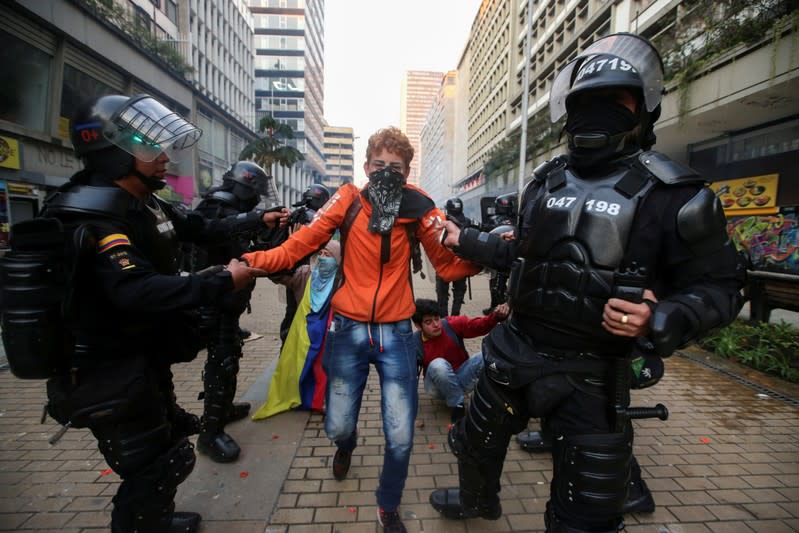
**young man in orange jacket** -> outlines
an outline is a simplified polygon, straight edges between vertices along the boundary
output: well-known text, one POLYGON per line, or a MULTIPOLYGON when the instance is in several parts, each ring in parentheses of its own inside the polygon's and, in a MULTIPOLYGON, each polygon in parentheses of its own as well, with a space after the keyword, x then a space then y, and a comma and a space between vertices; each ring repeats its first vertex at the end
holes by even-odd
POLYGON ((406 183, 414 150, 407 138, 398 128, 389 127, 378 131, 369 138, 364 168, 370 182, 361 190, 352 184, 344 184, 317 213, 312 222, 295 233, 280 247, 268 251, 245 254, 243 258, 251 265, 272 273, 283 270, 322 247, 340 227, 343 231, 341 282, 332 299, 333 320, 327 334, 324 367, 328 375, 325 431, 338 448, 333 461, 333 474, 338 481, 344 479, 349 470, 352 453, 357 443, 356 425, 370 364, 374 364, 380 376, 383 429, 386 441, 383 468, 377 489, 378 519, 385 531, 406 532, 397 510, 406 478, 413 441, 418 391, 417 361, 411 318, 415 309, 410 277, 410 262, 414 239, 418 239, 439 275, 446 280, 453 280, 476 274, 481 268, 457 257, 439 243, 444 215, 424 191, 406 183))

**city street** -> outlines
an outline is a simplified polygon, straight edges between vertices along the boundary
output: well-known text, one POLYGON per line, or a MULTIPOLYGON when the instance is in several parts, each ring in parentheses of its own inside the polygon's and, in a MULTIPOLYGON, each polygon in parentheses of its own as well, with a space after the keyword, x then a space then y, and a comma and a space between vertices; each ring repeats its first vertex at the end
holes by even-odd
MULTIPOLYGON (((653 515, 627 516, 628 532, 785 532, 799 530, 799 388, 691 348, 667 360, 665 378, 653 388, 633 393, 633 405, 667 404, 671 414, 669 421, 636 420, 635 452, 658 507, 653 515)), ((337 483, 330 472, 334 448, 322 432, 323 416, 304 412, 284 413, 264 421, 243 420, 227 427, 244 449, 241 458, 233 464, 217 464, 200 455, 194 472, 178 490, 177 509, 202 512, 204 533, 323 532, 355 533, 377 531, 374 493, 382 460, 383 446, 376 372, 371 373, 359 421, 359 442, 347 480, 337 483)), ((107 531, 118 478, 103 461, 88 430, 71 430, 53 447, 47 441, 59 428, 51 419, 39 425, 45 394, 43 381, 19 381, 6 370, 0 372, 0 530, 74 533, 107 531)), ((409 532, 543 531, 543 510, 549 491, 551 458, 527 453, 511 442, 502 478, 503 515, 496 523, 478 519, 457 523, 442 519, 426 502, 431 489, 457 485, 457 468, 446 441, 449 410, 422 393, 412 462, 400 510, 409 532)), ((252 302, 252 311, 241 323, 257 334, 246 344, 239 377, 239 396, 258 404, 264 400, 279 346, 277 329, 284 310, 277 288, 267 280, 260 280, 252 302)), ((179 400, 188 409, 199 414, 203 353, 196 361, 174 368, 179 400)), ((472 278, 472 300, 467 300, 464 313, 475 316, 488 302, 487 276, 472 278)), ((416 296, 434 297, 431 283, 415 278, 416 296)), ((479 340, 470 340, 467 345, 472 352, 479 350, 479 340)))

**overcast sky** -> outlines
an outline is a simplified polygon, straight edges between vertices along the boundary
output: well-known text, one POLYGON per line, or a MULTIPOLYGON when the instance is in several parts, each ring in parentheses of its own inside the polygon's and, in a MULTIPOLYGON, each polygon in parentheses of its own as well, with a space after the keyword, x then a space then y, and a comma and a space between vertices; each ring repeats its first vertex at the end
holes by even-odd
POLYGON ((356 184, 364 183, 365 177, 362 168, 365 156, 365 147, 369 136, 380 128, 391 125, 399 127, 400 97, 400 85, 403 72, 410 70, 448 71, 456 68, 481 0, 325 0, 325 92, 324 115, 331 126, 353 127, 356 136, 354 162, 356 184))

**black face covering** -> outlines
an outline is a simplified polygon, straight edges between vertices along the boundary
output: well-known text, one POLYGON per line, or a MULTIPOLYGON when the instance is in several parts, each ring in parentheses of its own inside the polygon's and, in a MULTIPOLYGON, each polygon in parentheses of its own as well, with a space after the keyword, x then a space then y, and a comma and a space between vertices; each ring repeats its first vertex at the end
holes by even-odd
POLYGON ((160 179, 156 177, 150 176, 146 176, 140 172, 136 169, 132 172, 141 180, 150 191, 156 191, 162 189, 166 186, 165 180, 160 179))
POLYGON ((369 184, 367 188, 368 199, 372 206, 372 212, 369 222, 368 228, 371 233, 389 234, 399 213, 400 204, 402 196, 402 190, 406 177, 400 172, 388 166, 369 175, 369 184))
POLYGON ((569 136, 569 156, 571 164, 579 168, 585 168, 605 162, 621 155, 635 151, 637 147, 631 146, 627 136, 638 124, 636 115, 625 106, 614 101, 593 98, 590 103, 578 105, 568 113, 565 129, 569 136))

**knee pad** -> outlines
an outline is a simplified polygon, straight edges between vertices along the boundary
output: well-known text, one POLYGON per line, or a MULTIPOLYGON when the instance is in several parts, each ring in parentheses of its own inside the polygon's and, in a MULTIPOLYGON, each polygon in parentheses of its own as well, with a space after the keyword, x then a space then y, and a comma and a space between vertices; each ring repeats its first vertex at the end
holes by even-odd
POLYGON ((500 390, 498 386, 483 374, 474 389, 466 416, 463 420, 463 425, 469 446, 485 450, 500 448, 504 451, 511 435, 517 433, 526 427, 527 419, 521 407, 523 403, 517 398, 518 394, 514 391, 507 389, 500 390))
POLYGON ((137 477, 141 480, 146 480, 155 486, 158 493, 170 494, 184 481, 193 470, 196 462, 196 457, 193 444, 188 439, 184 438, 161 455, 151 464, 141 471, 137 477))
POLYGON ((130 424, 121 424, 109 429, 103 428, 92 430, 98 441, 98 446, 110 467, 124 479, 139 472, 158 457, 169 444, 170 438, 170 427, 167 423, 154 424, 151 420, 130 424))
POLYGON ((579 523, 600 524, 616 520, 622 516, 622 510, 627 495, 632 455, 632 443, 631 432, 627 431, 623 433, 612 433, 565 436, 554 440, 554 468, 552 486, 552 498, 555 512, 561 520, 567 523, 572 519, 579 523))

